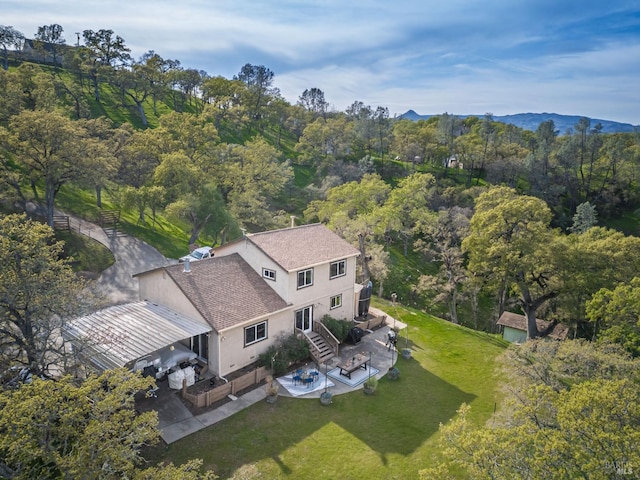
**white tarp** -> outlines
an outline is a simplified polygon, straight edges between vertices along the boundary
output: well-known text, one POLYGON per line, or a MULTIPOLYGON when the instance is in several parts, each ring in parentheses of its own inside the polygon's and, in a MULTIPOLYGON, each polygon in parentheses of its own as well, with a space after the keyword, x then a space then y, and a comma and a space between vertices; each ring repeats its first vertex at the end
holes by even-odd
POLYGON ((181 389, 183 385, 183 380, 187 379, 186 380, 187 386, 192 386, 195 382, 195 372, 193 367, 188 367, 183 369, 179 369, 172 373, 168 375, 168 380, 169 388, 174 389, 181 389))

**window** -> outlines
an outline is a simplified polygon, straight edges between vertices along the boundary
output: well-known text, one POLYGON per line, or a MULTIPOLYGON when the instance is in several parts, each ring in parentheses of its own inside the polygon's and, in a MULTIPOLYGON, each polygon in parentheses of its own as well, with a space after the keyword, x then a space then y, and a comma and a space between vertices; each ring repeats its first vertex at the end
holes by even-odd
POLYGON ((342 306, 342 294, 334 296, 333 295, 330 299, 330 309, 333 309, 338 308, 342 306))
POLYGON ((330 265, 330 279, 337 278, 335 277, 344 276, 346 273, 346 260, 339 260, 341 261, 332 262, 330 265))
POLYGON ((276 273, 275 270, 271 270, 266 268, 263 268, 263 277, 267 279, 275 281, 276 277, 276 273))
POLYGON ((313 284, 313 269, 306 269, 308 270, 299 271, 298 273, 298 277, 297 284, 298 288, 303 288, 309 286, 313 284))
POLYGON ((253 344, 266 339, 267 337, 267 321, 264 321, 247 327, 246 326, 244 331, 245 337, 245 346, 253 344))

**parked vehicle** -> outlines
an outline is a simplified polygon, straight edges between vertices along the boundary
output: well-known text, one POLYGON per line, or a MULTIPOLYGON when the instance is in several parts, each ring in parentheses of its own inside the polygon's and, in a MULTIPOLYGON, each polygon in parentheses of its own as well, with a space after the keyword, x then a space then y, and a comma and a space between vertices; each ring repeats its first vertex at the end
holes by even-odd
POLYGON ((214 257, 214 250, 210 247, 201 247, 194 250, 188 255, 184 256, 179 259, 179 262, 182 263, 188 260, 192 262, 214 257))

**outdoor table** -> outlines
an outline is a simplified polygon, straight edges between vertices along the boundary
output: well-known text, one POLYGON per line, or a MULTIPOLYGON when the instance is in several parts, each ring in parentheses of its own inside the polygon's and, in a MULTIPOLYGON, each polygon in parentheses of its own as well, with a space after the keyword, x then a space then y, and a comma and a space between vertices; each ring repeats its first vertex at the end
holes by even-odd
POLYGON ((346 376, 347 378, 351 379, 351 374, 360 368, 367 370, 367 364, 369 361, 369 357, 362 355, 358 355, 347 361, 343 364, 339 365, 340 371, 340 375, 346 376))

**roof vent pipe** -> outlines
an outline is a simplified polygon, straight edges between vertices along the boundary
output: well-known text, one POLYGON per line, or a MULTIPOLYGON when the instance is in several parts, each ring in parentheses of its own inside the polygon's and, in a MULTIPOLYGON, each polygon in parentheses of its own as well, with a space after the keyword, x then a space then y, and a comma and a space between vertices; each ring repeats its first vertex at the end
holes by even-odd
POLYGON ((183 271, 185 273, 189 273, 191 272, 190 265, 190 261, 189 259, 185 259, 185 260, 183 263, 184 268, 183 271))
POLYGON ((290 216, 291 222, 291 223, 290 227, 293 228, 295 227, 295 220, 296 216, 292 215, 290 216))

